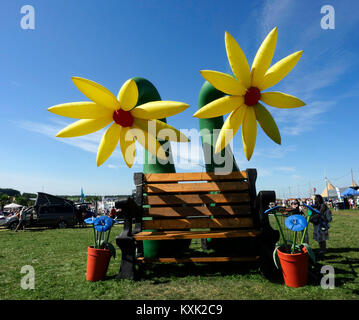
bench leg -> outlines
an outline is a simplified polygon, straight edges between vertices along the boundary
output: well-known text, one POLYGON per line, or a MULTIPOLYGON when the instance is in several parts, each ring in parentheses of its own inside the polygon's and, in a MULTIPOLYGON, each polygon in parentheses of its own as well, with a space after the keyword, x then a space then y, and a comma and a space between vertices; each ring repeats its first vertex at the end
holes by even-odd
POLYGON ((262 234, 259 238, 260 250, 260 270, 263 276, 268 279, 273 279, 279 276, 280 274, 279 270, 275 266, 273 259, 273 252, 276 244, 279 239, 279 232, 275 230, 274 232, 266 233, 262 234))
POLYGON ((123 238, 119 236, 120 237, 116 237, 116 243, 121 250, 122 254, 122 259, 120 269, 120 271, 116 278, 119 279, 125 279, 136 280, 136 272, 135 268, 136 262, 135 252, 136 252, 135 240, 131 237, 123 237, 123 238))

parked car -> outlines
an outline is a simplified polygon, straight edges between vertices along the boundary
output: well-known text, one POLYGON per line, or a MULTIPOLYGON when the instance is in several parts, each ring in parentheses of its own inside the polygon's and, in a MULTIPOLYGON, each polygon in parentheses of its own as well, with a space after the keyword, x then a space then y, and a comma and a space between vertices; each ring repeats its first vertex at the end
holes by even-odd
MULTIPOLYGON (((25 210, 26 218, 25 227, 53 227, 64 228, 72 226, 75 224, 75 207, 73 202, 69 200, 48 194, 39 192, 34 206, 30 207, 25 210)), ((14 230, 18 224, 19 220, 17 216, 11 216, 6 219, 5 226, 10 229, 14 230)))
POLYGON ((2 226, 6 224, 7 220, 7 215, 6 215, 2 213, 1 215, 0 213, 0 226, 2 226))

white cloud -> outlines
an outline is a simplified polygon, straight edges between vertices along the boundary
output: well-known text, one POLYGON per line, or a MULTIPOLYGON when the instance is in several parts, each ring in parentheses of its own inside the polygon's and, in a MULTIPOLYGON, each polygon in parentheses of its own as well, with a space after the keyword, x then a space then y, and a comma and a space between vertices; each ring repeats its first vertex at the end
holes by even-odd
POLYGON ((260 14, 261 19, 257 19, 261 22, 259 26, 259 31, 260 39, 264 39, 267 35, 270 30, 274 27, 286 23, 290 17, 293 7, 293 0, 273 0, 271 1, 266 1, 260 14))
POLYGON ((58 120, 50 121, 53 123, 42 123, 31 121, 23 120, 15 122, 16 125, 26 130, 42 134, 56 140, 56 141, 68 144, 81 149, 85 151, 93 153, 97 153, 98 145, 101 140, 104 130, 99 131, 85 136, 70 138, 57 138, 56 134, 64 127, 69 124, 58 120))

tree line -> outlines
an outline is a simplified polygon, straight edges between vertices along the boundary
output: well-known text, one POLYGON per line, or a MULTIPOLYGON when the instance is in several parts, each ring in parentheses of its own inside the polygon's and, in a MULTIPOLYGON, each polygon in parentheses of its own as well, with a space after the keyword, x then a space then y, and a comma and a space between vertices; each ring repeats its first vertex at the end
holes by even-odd
POLYGON ((13 202, 20 205, 25 206, 30 206, 34 204, 34 201, 30 199, 32 199, 37 198, 37 194, 23 192, 21 195, 21 192, 17 190, 9 188, 0 188, 0 203, 1 209, 2 211, 4 206, 13 202))
MULTIPOLYGON (((20 205, 28 207, 34 205, 34 200, 31 199, 37 199, 37 194, 33 193, 29 193, 25 192, 21 194, 21 192, 17 190, 10 188, 0 188, 0 206, 3 211, 4 206, 13 202, 20 205)), ((59 195, 59 197, 74 201, 75 202, 81 202, 81 196, 79 195, 72 196, 66 195, 59 195)), ((100 196, 87 195, 85 198, 85 202, 89 202, 93 203, 94 202, 99 201, 103 198, 100 196)), ((112 196, 115 197, 117 196, 112 196)))

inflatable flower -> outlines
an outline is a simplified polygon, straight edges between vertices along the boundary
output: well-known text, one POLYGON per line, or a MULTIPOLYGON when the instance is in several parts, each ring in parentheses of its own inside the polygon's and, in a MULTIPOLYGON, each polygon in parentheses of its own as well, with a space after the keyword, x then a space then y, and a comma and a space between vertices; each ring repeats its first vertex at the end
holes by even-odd
POLYGON ((96 218, 92 217, 86 219, 83 221, 87 224, 94 224, 94 222, 96 218))
POLYGON ((287 75, 300 59, 302 51, 295 52, 276 63, 270 67, 276 45, 277 33, 277 28, 274 28, 267 36, 258 50, 250 70, 246 57, 234 38, 226 31, 225 36, 225 42, 228 59, 234 76, 216 71, 206 70, 201 71, 202 76, 217 89, 228 95, 209 103, 195 113, 193 117, 202 118, 211 118, 221 116, 230 113, 223 125, 217 140, 215 148, 216 153, 220 152, 229 143, 242 124, 242 138, 244 150, 247 159, 250 160, 255 147, 257 132, 257 121, 265 133, 277 144, 281 144, 281 136, 275 121, 269 112, 259 101, 278 108, 296 108, 306 105, 303 101, 291 95, 280 92, 262 92, 276 84, 287 75), (231 135, 226 137, 228 130, 231 135))
POLYGON ((285 222, 285 226, 290 230, 297 232, 297 231, 301 231, 305 229, 308 223, 306 218, 300 215, 293 215, 286 218, 285 222))
POLYGON ((105 232, 112 228, 113 223, 114 225, 114 220, 107 216, 98 216, 94 221, 94 228, 99 232, 105 232))
POLYGON ((56 136, 64 138, 80 136, 89 134, 97 131, 112 123, 112 124, 105 132, 100 143, 97 154, 97 166, 102 165, 111 155, 119 142, 123 157, 128 167, 132 167, 135 156, 135 139, 146 149, 160 159, 166 159, 166 154, 157 139, 159 131, 163 129, 171 129, 175 134, 165 139, 179 142, 188 141, 187 137, 171 126, 157 119, 165 118, 181 112, 190 106, 182 102, 166 101, 154 101, 136 106, 139 95, 138 89, 135 81, 131 79, 127 80, 120 89, 117 98, 108 90, 99 84, 95 82, 79 77, 72 77, 73 81, 79 90, 92 101, 67 103, 58 105, 48 108, 49 111, 58 115, 72 118, 81 119, 71 124, 60 131, 56 136), (149 130, 151 122, 155 130, 149 130))

